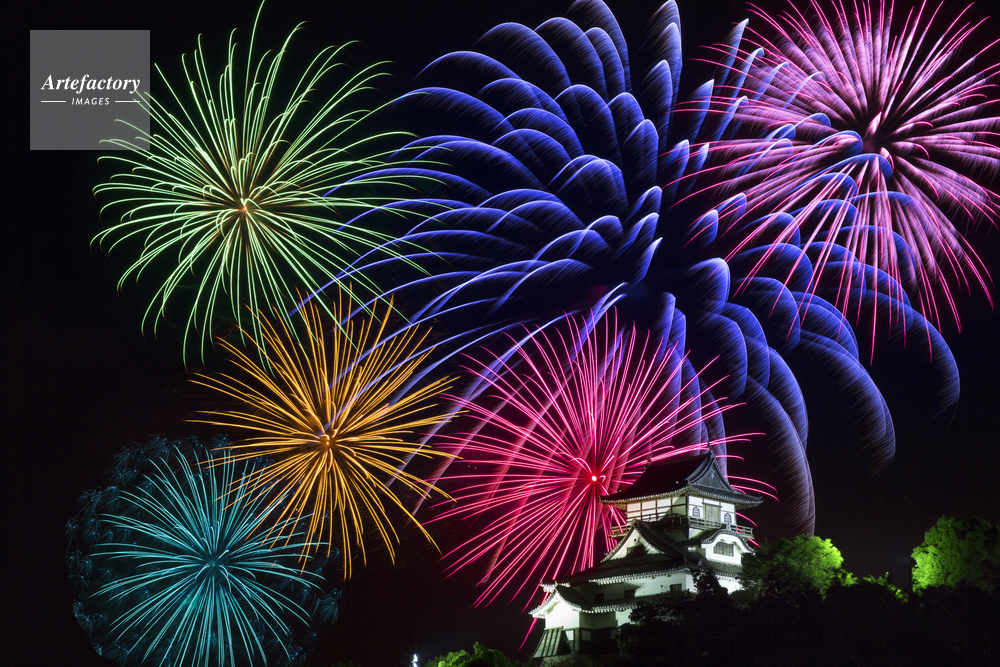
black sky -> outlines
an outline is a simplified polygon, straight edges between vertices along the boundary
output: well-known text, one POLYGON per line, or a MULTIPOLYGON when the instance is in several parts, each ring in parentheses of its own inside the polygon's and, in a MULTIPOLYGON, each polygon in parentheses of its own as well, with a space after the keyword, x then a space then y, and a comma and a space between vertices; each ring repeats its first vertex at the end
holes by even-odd
MULTIPOLYGON (((112 452, 155 431, 181 435, 191 431, 181 422, 191 409, 177 343, 169 334, 160 341, 139 331, 144 301, 133 286, 119 295, 115 286, 125 261, 108 258, 89 243, 102 226, 92 188, 106 177, 96 165, 97 152, 27 152, 27 131, 9 140, 9 163, 17 172, 4 214, 6 246, 3 402, 8 415, 3 433, 9 473, 5 504, 12 526, 4 541, 7 639, 0 652, 32 665, 108 665, 95 655, 73 619, 64 566, 64 522, 73 514, 79 491, 99 484, 112 452)), ((875 476, 861 471, 855 451, 831 432, 821 414, 811 422, 810 457, 817 493, 817 534, 831 538, 844 554, 847 568, 859 574, 893 573, 900 582, 906 575, 909 553, 938 515, 977 516, 1000 523, 995 472, 1000 464, 1000 394, 998 390, 1000 319, 981 300, 972 302, 961 333, 945 332, 963 377, 960 403, 937 416, 915 412, 899 369, 877 359, 873 372, 892 410, 897 436, 896 462, 875 476)), ((529 624, 519 605, 471 610, 474 593, 467 578, 443 581, 433 554, 417 539, 407 539, 401 566, 376 563, 344 587, 342 617, 322 644, 317 657, 352 659, 370 667, 405 665, 414 651, 423 657, 470 646, 474 640, 514 653, 529 624)), ((304 51, 352 39, 361 40, 355 62, 389 59, 398 80, 385 93, 400 93, 424 64, 449 51, 471 48, 482 33, 502 20, 533 26, 566 10, 567 0, 519 1, 491 4, 433 0, 419 2, 290 0, 267 7, 264 40, 273 45, 300 20, 311 21, 300 43, 304 51)), ((222 50, 231 28, 252 26, 255 3, 218 5, 188 0, 157 6, 117 0, 111 3, 58 6, 32 2, 29 25, 23 25, 19 62, 27 61, 27 29, 152 29, 153 61, 174 69, 202 32, 208 48, 222 50)), ((697 4, 713 7, 694 12, 680 0, 686 59, 699 54, 698 46, 720 40, 735 21, 749 15, 742 2, 697 4)), ((633 45, 658 2, 630 0, 611 3, 633 45)), ((997 232, 977 236, 993 276, 1000 271, 997 232)), ((766 508, 753 514, 765 536, 780 537, 782 526, 769 524, 766 508)), ((711 75, 686 72, 687 89, 711 75)))

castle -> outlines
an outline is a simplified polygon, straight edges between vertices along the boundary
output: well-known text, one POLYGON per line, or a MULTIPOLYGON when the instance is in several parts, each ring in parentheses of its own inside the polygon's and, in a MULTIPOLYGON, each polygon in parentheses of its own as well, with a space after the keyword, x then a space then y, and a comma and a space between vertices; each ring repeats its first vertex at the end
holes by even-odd
POLYGON ((738 590, 742 555, 751 551, 752 528, 738 524, 736 511, 761 504, 762 498, 734 490, 725 477, 712 450, 705 453, 652 463, 629 489, 601 498, 604 503, 624 510, 628 522, 612 535, 618 542, 596 566, 540 585, 546 593, 545 601, 529 613, 544 623, 544 631, 533 656, 546 664, 558 662, 563 656, 577 653, 597 655, 614 653, 617 628, 630 621, 630 613, 641 600, 654 601, 676 591, 694 590, 694 573, 711 571, 729 592, 738 590))

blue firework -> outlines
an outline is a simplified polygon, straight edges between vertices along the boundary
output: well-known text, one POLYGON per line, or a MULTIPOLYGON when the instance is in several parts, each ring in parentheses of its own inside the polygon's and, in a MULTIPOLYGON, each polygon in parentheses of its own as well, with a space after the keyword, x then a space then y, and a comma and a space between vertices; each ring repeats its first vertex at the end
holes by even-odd
MULTIPOLYGON (((814 519, 812 481, 805 449, 808 428, 805 401, 794 371, 800 368, 827 390, 856 426, 875 467, 889 461, 895 448, 892 421, 883 398, 859 360, 860 350, 850 320, 816 290, 803 289, 812 272, 814 246, 798 245, 758 232, 736 257, 720 240, 720 229, 745 218, 746 198, 737 193, 702 216, 695 197, 704 186, 709 146, 725 134, 736 109, 716 114, 710 103, 716 85, 712 80, 695 89, 683 115, 672 113, 680 97, 681 47, 679 14, 674 2, 664 3, 653 17, 642 50, 632 54, 611 11, 600 0, 579 0, 564 18, 550 19, 534 29, 507 23, 488 31, 473 51, 450 53, 431 64, 420 76, 426 84, 396 105, 408 120, 425 118, 448 133, 429 131, 400 154, 400 166, 385 172, 394 179, 433 177, 437 189, 391 206, 393 215, 412 215, 413 225, 399 240, 365 256, 354 270, 393 275, 396 303, 413 302, 412 321, 442 323, 449 333, 437 343, 442 361, 482 344, 496 344, 498 332, 517 333, 525 323, 543 329, 573 312, 596 320, 611 308, 687 353, 677 387, 693 387, 691 408, 709 413, 719 395, 748 404, 786 478, 783 494, 795 530, 811 531, 814 519), (691 379, 710 362, 709 381, 721 378, 711 394, 691 379), (420 168, 402 161, 419 157, 420 168)), ((875 270, 831 240, 820 244, 826 253, 835 253, 845 269, 866 275, 875 270)), ((725 426, 717 415, 690 437, 698 442, 721 441, 725 426)), ((720 67, 729 72, 741 34, 736 30, 724 48, 730 59, 720 67)), ((857 299, 883 298, 856 282, 857 299)), ((462 400, 475 400, 484 389, 480 383, 469 388, 462 400)), ((910 309, 900 330, 923 320, 910 309)), ((949 368, 950 357, 945 346, 935 362, 949 368)), ((766 224, 781 225, 785 219, 776 216, 766 224)))
POLYGON ((84 492, 78 515, 67 524, 70 546, 66 560, 75 593, 74 614, 98 653, 123 665, 213 665, 224 666, 301 664, 321 631, 336 619, 339 592, 323 590, 322 562, 302 562, 303 535, 271 520, 282 498, 251 497, 239 492, 240 479, 257 475, 255 464, 238 463, 219 447, 227 443, 221 437, 203 446, 193 439, 177 442, 154 436, 144 448, 133 444, 116 456, 109 487, 84 492), (283 530, 285 535, 276 543, 270 531, 283 530))

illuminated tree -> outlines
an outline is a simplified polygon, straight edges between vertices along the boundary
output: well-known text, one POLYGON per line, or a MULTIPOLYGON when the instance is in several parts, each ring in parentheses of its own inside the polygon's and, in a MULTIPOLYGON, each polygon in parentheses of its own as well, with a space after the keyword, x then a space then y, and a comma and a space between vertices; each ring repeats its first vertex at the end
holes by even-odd
POLYGON ((743 568, 740 578, 746 588, 768 594, 786 595, 796 593, 813 592, 825 596, 830 587, 837 584, 848 585, 855 583, 855 577, 842 568, 843 556, 830 540, 814 536, 799 535, 792 538, 783 539, 776 542, 766 542, 754 553, 743 556, 742 564, 743 568))
POLYGON ((483 647, 479 642, 475 642, 472 652, 462 650, 432 659, 426 663, 424 667, 511 667, 511 660, 497 650, 483 647))
POLYGON ((977 518, 965 520, 942 516, 926 533, 923 543, 914 549, 912 557, 916 563, 912 574, 914 592, 921 592, 931 586, 954 588, 960 585, 970 585, 992 592, 1000 583, 1000 526, 977 518))

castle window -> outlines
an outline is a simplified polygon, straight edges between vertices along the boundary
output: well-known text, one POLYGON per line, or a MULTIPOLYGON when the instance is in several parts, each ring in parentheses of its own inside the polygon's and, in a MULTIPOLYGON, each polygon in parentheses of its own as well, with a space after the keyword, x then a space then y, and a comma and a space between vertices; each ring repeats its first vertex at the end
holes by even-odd
POLYGON ((705 505, 706 514, 705 518, 709 521, 718 522, 720 514, 720 507, 713 505, 705 505))
POLYGON ((724 523, 728 525, 732 525, 733 523, 733 517, 731 513, 725 513, 723 519, 723 523, 724 523))
POLYGON ((701 516, 701 511, 700 507, 694 506, 691 509, 691 516, 696 518, 700 518, 701 516))
POLYGON ((714 553, 720 555, 728 556, 730 557, 734 556, 734 547, 732 543, 726 542, 718 542, 714 547, 714 553))
POLYGON ((682 591, 682 587, 683 585, 679 583, 675 583, 670 585, 670 592, 678 592, 682 591))

